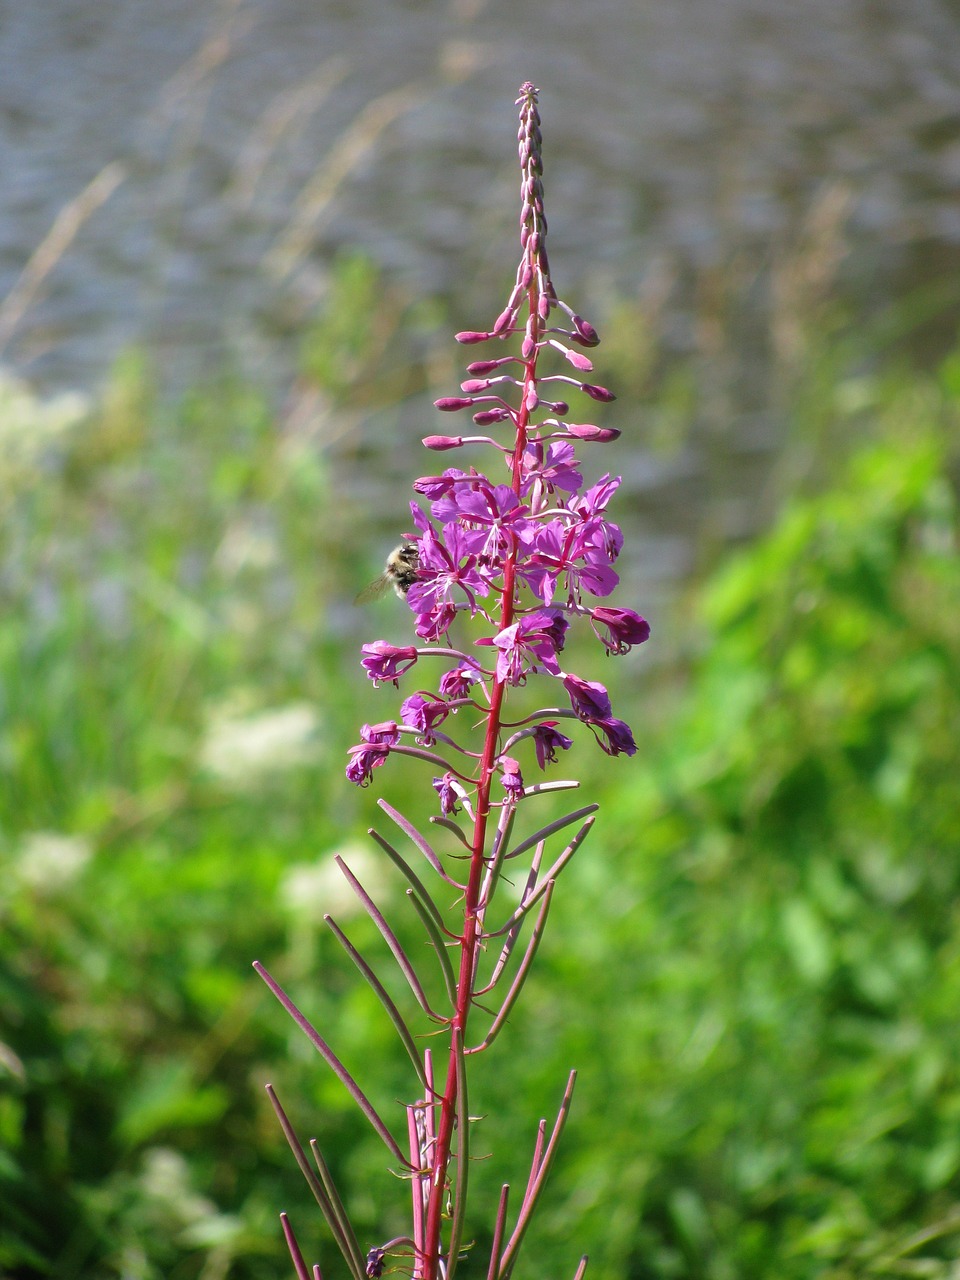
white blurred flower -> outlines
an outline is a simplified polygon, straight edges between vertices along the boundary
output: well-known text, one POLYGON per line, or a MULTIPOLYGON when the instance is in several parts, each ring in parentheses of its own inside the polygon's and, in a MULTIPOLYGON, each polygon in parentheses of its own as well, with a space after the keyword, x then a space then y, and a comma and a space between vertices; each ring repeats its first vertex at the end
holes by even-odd
POLYGON ((325 914, 333 915, 338 921, 364 913, 364 908, 334 859, 339 854, 362 885, 374 898, 381 897, 385 884, 383 862, 370 848, 359 842, 350 842, 326 853, 313 863, 294 864, 288 869, 279 886, 280 903, 292 915, 310 923, 319 923, 325 914))
POLYGON ((307 703, 295 703, 246 715, 224 710, 212 717, 200 750, 200 763, 223 782, 233 786, 246 786, 265 776, 316 762, 322 757, 323 747, 319 737, 320 721, 316 708, 307 703))
POLYGON ((79 392, 65 392, 43 400, 37 397, 26 382, 5 370, 0 370, 0 470, 10 466, 23 467, 33 464, 50 444, 67 433, 88 416, 91 410, 91 398, 79 392))
POLYGON ((26 834, 21 840, 16 866, 17 876, 22 884, 39 891, 55 891, 67 886, 78 877, 92 856, 93 850, 92 844, 86 837, 52 832, 39 831, 26 834))

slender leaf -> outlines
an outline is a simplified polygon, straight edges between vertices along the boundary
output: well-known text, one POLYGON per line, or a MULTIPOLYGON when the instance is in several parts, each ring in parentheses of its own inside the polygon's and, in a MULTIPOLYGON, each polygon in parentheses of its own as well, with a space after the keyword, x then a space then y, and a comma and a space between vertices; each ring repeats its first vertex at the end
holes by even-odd
POLYGON ((322 1183, 338 1225, 350 1250, 351 1269, 357 1268, 356 1273, 363 1279, 366 1275, 365 1257, 362 1252, 351 1221, 336 1186, 329 1168, 315 1139, 311 1139, 309 1144, 322 1183))
POLYGON ((335 860, 386 942, 406 979, 418 1003, 429 1018, 442 1023, 445 1019, 431 1009, 427 996, 410 960, 379 909, 340 855, 336 855, 335 860))
POLYGON ((511 860, 521 854, 541 841, 545 841, 558 831, 598 811, 600 805, 593 803, 573 811, 543 827, 525 839, 518 845, 507 853, 506 857, 511 860))
POLYGON ((422 1256, 425 1236, 425 1199, 424 1188, 429 1182, 429 1169, 423 1166, 423 1153, 424 1141, 420 1125, 426 1120, 418 1122, 418 1114, 423 1115, 421 1105, 416 1103, 407 1106, 408 1138, 413 1169, 411 1181, 413 1240, 415 1256, 422 1256))
POLYGON ((581 785, 577 780, 554 780, 535 784, 525 787, 523 793, 524 799, 538 794, 566 790, 577 789, 581 785))
POLYGON ((387 854, 408 881, 421 901, 430 911, 439 927, 444 928, 443 917, 433 898, 420 879, 409 865, 387 840, 374 829, 370 827, 369 834, 387 854))
POLYGON ((266 1090, 285 1136, 297 1162, 317 1202, 344 1259, 356 1280, 363 1280, 363 1264, 358 1243, 335 1190, 332 1199, 324 1184, 316 1176, 285 1112, 281 1105, 272 1085, 268 1084, 266 1090))
POLYGON ((556 880, 574 855, 593 825, 593 819, 589 818, 583 825, 572 840, 548 870, 532 894, 523 900, 501 928, 485 935, 487 939, 498 937, 510 931, 515 925, 516 921, 522 919, 545 893, 547 884, 556 880))
POLYGON ((498 1280, 509 1280, 516 1261, 519 1249, 556 1154, 559 1140, 568 1117, 577 1073, 573 1070, 568 1077, 568 1081, 552 1133, 541 1160, 534 1163, 515 1228, 501 1258, 498 1280))
POLYGON ((503 1184, 501 1190, 497 1213, 494 1224, 494 1230, 487 1276, 487 1280, 496 1280, 499 1273, 500 1251, 504 1235, 509 1195, 509 1184, 503 1184))
POLYGON ((469 851, 470 847, 469 841, 466 835, 457 823, 447 817, 434 815, 429 820, 432 825, 441 826, 453 833, 469 851))
POLYGON ((291 1224, 286 1213, 281 1212, 280 1217, 282 1227, 291 1257, 299 1280, 310 1280, 310 1275, 304 1260, 291 1224))
POLYGON ((393 1156, 405 1166, 406 1160, 398 1144, 370 1101, 350 1074, 309 1021, 258 960, 253 967, 297 1024, 304 1032, 347 1090, 393 1156))
POLYGON ((500 1009, 482 1043, 466 1051, 470 1053, 479 1052, 488 1047, 495 1039, 501 1030, 518 998, 531 968, 543 934, 555 884, 555 881, 548 881, 543 903, 522 961, 500 1009))
POLYGON ((502 810, 492 847, 491 856, 487 865, 483 884, 478 898, 482 908, 480 915, 481 923, 487 906, 493 899, 501 873, 505 854, 516 816, 516 807, 511 805, 502 810))
MULTIPOLYGON (((477 996, 485 994, 495 987, 521 933, 526 914, 523 914, 508 931, 506 939, 489 980, 484 988, 478 990, 473 994, 477 996)), ((521 896, 520 906, 525 907, 533 895, 541 865, 544 843, 540 842, 533 858, 521 896)))
POLYGON ((422 1060, 412 1033, 406 1024, 399 1010, 368 964, 329 914, 323 918, 382 1004, 409 1056, 420 1081, 425 1085, 426 1081, 422 1060))
POLYGON ((446 873, 438 856, 424 837, 414 825, 381 797, 377 802, 379 806, 400 828, 416 846, 434 869, 446 883, 462 892, 465 888, 446 873))
POLYGON ((411 902, 428 933, 432 945, 437 954, 448 998, 453 1007, 456 1003, 456 978, 447 951, 443 937, 426 907, 412 890, 408 890, 411 902))

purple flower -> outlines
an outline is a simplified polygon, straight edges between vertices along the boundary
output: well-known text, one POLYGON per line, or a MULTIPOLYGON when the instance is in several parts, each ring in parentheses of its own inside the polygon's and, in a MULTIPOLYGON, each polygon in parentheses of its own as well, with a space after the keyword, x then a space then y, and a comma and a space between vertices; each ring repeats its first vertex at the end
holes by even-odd
POLYGON ((542 771, 548 762, 553 763, 557 758, 556 753, 557 749, 568 750, 572 745, 572 739, 556 730, 557 721, 544 721, 535 728, 533 736, 537 760, 542 771))
POLYGON ((570 600, 578 599, 582 589, 600 598, 611 593, 619 582, 619 577, 608 565, 602 562, 602 552, 591 541, 593 532, 588 524, 577 524, 568 527, 562 519, 555 519, 542 526, 536 534, 533 553, 518 571, 547 605, 551 603, 561 576, 570 600))
POLYGON ((418 546, 420 580, 411 587, 406 598, 411 608, 418 614, 431 614, 438 606, 452 604, 451 594, 455 588, 460 588, 467 597, 472 613, 476 612, 477 607, 475 595, 488 595, 489 585, 476 570, 477 556, 471 553, 465 533, 455 522, 443 525, 442 540, 430 526, 425 529, 418 546))
POLYGON ((395 646, 384 640, 379 640, 362 646, 360 651, 365 655, 361 660, 361 664, 370 678, 377 684, 381 681, 390 681, 397 685, 399 676, 408 670, 416 663, 418 654, 415 646, 395 646))
POLYGON ((447 772, 440 778, 433 778, 432 784, 440 799, 441 813, 445 816, 452 816, 458 812, 462 793, 460 788, 456 782, 452 773, 447 772))
POLYGON ((502 484, 494 486, 482 476, 482 482, 474 489, 460 489, 450 497, 456 502, 457 516, 463 526, 467 527, 466 543, 483 561, 498 562, 515 550, 518 545, 531 542, 536 528, 535 523, 527 518, 529 511, 527 504, 522 504, 511 488, 502 484))
POLYGON ((445 698, 452 700, 458 700, 470 696, 471 686, 481 681, 481 673, 477 667, 461 664, 447 671, 442 675, 439 684, 439 692, 445 698))
POLYGON ((569 505, 571 510, 577 512, 584 519, 589 519, 603 512, 621 484, 621 477, 612 477, 607 472, 602 478, 582 494, 571 500, 569 505))
POLYGON ((570 697, 574 712, 582 720, 590 722, 603 720, 611 716, 612 710, 608 693, 602 684, 585 680, 573 674, 564 673, 562 682, 570 697))
POLYGON ((631 730, 625 722, 608 716, 602 720, 590 720, 590 726, 595 732, 599 745, 609 755, 625 754, 631 757, 636 751, 636 745, 631 730), (596 733, 597 729, 602 734, 602 738, 596 733))
POLYGON ((650 634, 650 626, 644 618, 632 610, 613 607, 599 606, 590 611, 595 632, 610 654, 624 654, 633 646, 645 642, 650 634))
POLYGON ((529 444, 521 460, 522 490, 525 495, 535 495, 542 491, 551 492, 555 490, 576 493, 582 483, 582 477, 572 444, 555 442, 549 444, 545 457, 542 443, 537 442, 529 444))
POLYGON ((539 611, 523 617, 517 622, 501 631, 496 637, 478 639, 477 644, 493 644, 499 651, 496 670, 496 680, 512 685, 524 683, 528 671, 536 671, 539 666, 554 675, 560 675, 556 655, 562 644, 563 633, 568 625, 566 619, 554 612, 539 611))
POLYGON ((417 636, 428 642, 439 642, 447 632, 455 619, 457 611, 456 606, 452 604, 439 604, 426 612, 418 614, 415 629, 417 636))
POLYGON ((392 747, 399 743, 399 732, 397 724, 391 720, 372 726, 365 724, 361 730, 362 742, 350 748, 351 757, 346 770, 346 777, 356 785, 363 786, 371 781, 372 769, 381 766, 386 760, 392 747))
POLYGON ((446 718, 450 711, 448 704, 440 700, 428 698, 419 693, 407 698, 401 705, 401 719, 405 725, 416 730, 425 745, 431 745, 435 740, 434 730, 446 718))
POLYGON ((501 781, 508 796, 514 800, 520 799, 524 789, 524 785, 518 762, 510 757, 504 756, 499 760, 502 772, 501 781))

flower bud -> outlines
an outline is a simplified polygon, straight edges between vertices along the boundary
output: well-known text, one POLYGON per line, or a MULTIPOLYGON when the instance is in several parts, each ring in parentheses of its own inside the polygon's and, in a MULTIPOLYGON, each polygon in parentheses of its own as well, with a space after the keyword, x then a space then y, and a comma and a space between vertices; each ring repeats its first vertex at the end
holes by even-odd
POLYGON ((614 401, 616 397, 612 392, 601 386, 585 383, 581 383, 581 388, 585 393, 593 399, 600 402, 606 403, 614 401))
POLYGON ((426 448, 436 451, 443 451, 462 447, 463 443, 463 437, 454 437, 439 435, 433 435, 422 438, 422 443, 426 448))
POLYGON ((610 442, 619 438, 622 433, 619 429, 611 428, 603 428, 593 424, 581 424, 565 423, 564 426, 567 433, 575 438, 587 441, 602 443, 610 442))
POLYGON ((479 411, 473 415, 473 420, 475 424, 482 426, 493 424, 509 419, 512 415, 508 409, 502 407, 498 407, 494 409, 479 411))
POLYGON ((512 306, 508 306, 500 315, 495 322, 492 333, 498 336, 513 325, 514 317, 514 310, 512 306))
POLYGON ((473 399, 461 397, 454 397, 443 397, 435 401, 434 404, 437 409, 444 412, 454 412, 471 406, 475 403, 473 399))
POLYGON ((591 347, 599 344, 600 338, 595 328, 587 321, 575 313, 571 313, 571 319, 578 337, 583 344, 591 347))

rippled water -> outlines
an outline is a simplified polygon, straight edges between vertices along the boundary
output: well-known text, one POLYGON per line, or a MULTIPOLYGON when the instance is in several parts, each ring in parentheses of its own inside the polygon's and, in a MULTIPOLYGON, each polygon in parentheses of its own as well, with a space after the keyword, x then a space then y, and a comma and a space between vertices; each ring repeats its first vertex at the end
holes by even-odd
MULTIPOLYGON (((612 0, 524 4, 474 0, 64 0, 28 4, 7 0, 0 17, 0 359, 46 388, 96 385, 117 350, 146 339, 173 385, 186 383, 226 356, 278 388, 293 367, 283 338, 322 296, 331 255, 341 247, 363 247, 413 289, 454 294, 462 321, 476 325, 496 309, 515 254, 514 96, 521 80, 541 85, 552 266, 563 291, 584 309, 614 286, 625 295, 653 298, 662 344, 679 353, 703 343, 704 293, 719 272, 733 272, 758 335, 769 322, 768 273, 831 211, 842 246, 836 264, 838 286, 874 309, 960 266, 960 10, 937 0, 687 0, 659 4, 612 0)), ((672 523, 656 556, 664 574, 682 573, 707 458, 697 447, 665 463, 639 449, 627 468, 639 513, 652 493, 670 504, 672 523)), ((769 405, 751 403, 749 390, 730 404, 729 456, 742 461, 743 488, 720 514, 736 535, 779 429, 769 405)), ((744 346, 745 387, 756 354, 744 346)))

